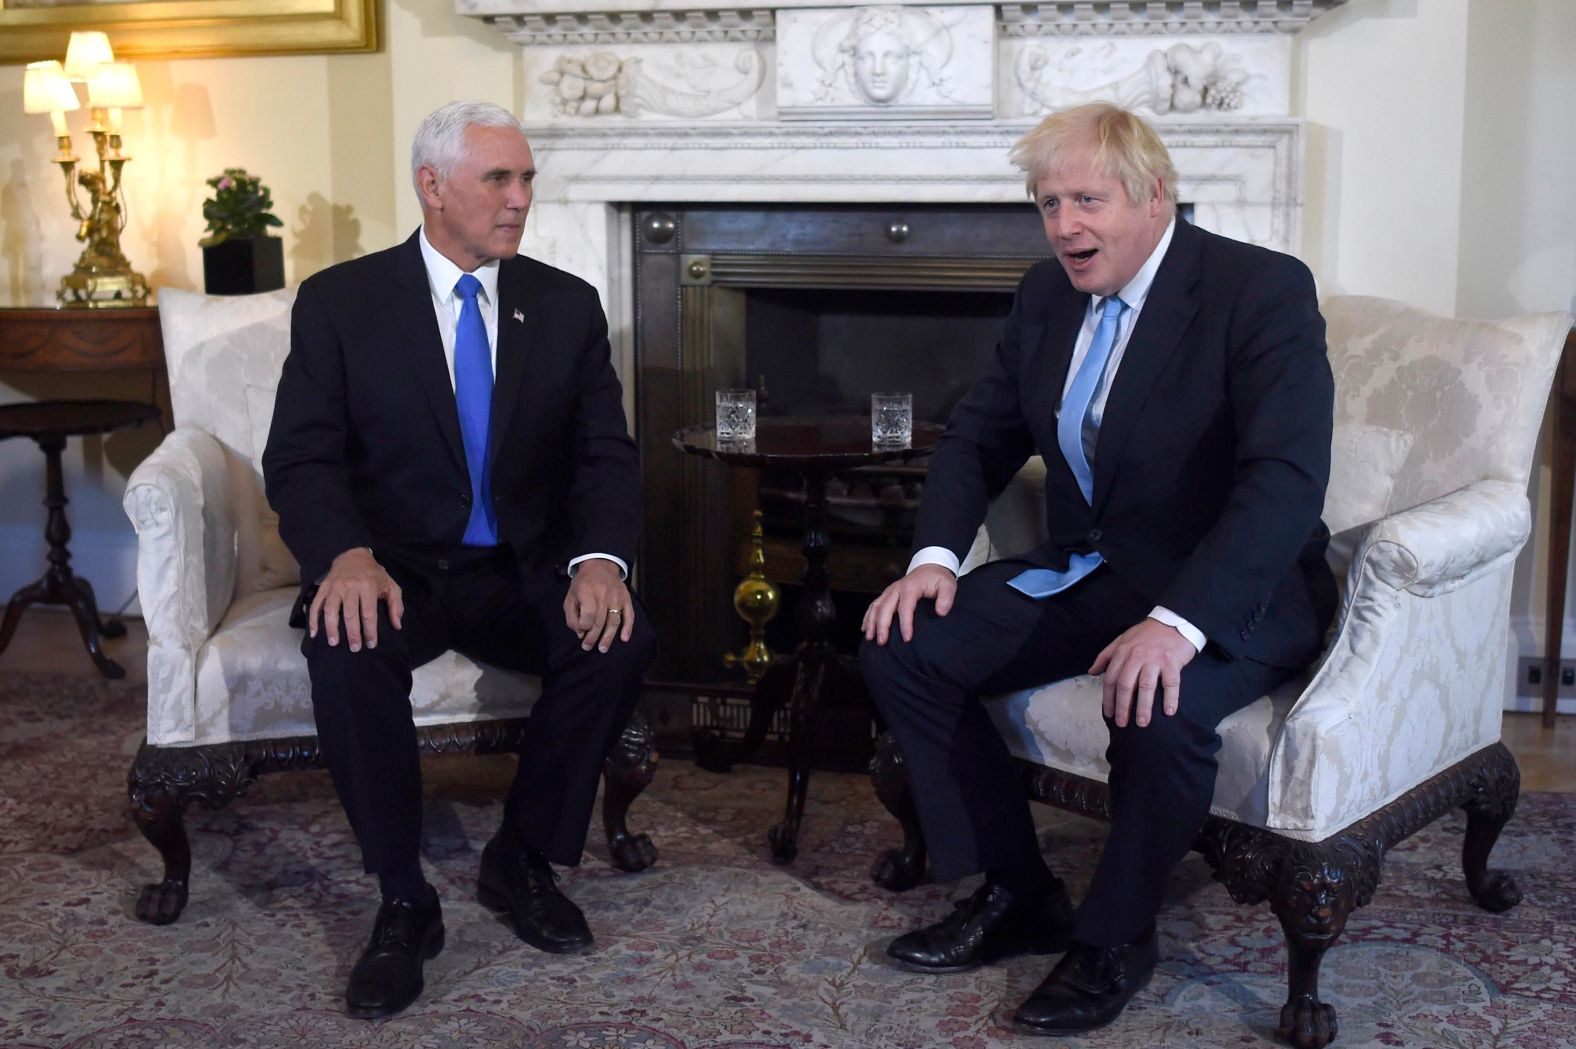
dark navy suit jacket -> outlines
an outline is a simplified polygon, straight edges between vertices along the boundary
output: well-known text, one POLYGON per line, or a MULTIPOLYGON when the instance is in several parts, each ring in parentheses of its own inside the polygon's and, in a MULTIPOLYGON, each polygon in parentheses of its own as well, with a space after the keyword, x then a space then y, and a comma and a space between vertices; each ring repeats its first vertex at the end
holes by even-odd
POLYGON ((1211 234, 1179 220, 1110 389, 1095 451, 1093 504, 1086 504, 1057 444, 1055 413, 1090 296, 1074 289, 1054 258, 1029 269, 1020 286, 991 367, 958 405, 932 459, 914 547, 943 546, 959 554, 968 550, 989 498, 999 493, 1031 453, 1045 458, 1047 538, 1020 557, 1044 567, 1064 568, 1070 552, 1097 550, 1126 585, 1195 624, 1223 654, 1292 668, 1315 658, 1335 605, 1335 585, 1323 557, 1329 534, 1319 519, 1329 468, 1334 391, 1313 281, 1305 266, 1288 256, 1211 234))
MULTIPOLYGON (((280 516, 281 536, 300 564, 306 588, 326 573, 334 557, 352 547, 416 557, 447 553, 459 545, 470 513, 471 492, 455 401, 417 234, 399 246, 331 267, 302 282, 293 311, 290 352, 284 365, 263 465, 269 502, 280 516)), ((488 465, 500 539, 511 547, 524 571, 561 566, 582 553, 609 553, 633 563, 640 517, 638 455, 625 425, 620 386, 611 364, 605 317, 594 289, 573 275, 519 255, 501 263, 498 281, 499 317, 488 465)))

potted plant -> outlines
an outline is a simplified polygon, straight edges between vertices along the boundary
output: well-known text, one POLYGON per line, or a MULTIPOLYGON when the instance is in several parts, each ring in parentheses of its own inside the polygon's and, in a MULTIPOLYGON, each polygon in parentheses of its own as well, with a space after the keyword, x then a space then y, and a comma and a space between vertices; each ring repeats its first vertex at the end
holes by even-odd
POLYGON ((223 173, 206 181, 214 195, 203 203, 203 212, 209 234, 199 242, 203 250, 205 290, 210 294, 246 294, 283 288, 284 284, 282 239, 267 235, 267 228, 284 225, 270 210, 273 205, 270 191, 259 179, 241 168, 226 168, 223 173))

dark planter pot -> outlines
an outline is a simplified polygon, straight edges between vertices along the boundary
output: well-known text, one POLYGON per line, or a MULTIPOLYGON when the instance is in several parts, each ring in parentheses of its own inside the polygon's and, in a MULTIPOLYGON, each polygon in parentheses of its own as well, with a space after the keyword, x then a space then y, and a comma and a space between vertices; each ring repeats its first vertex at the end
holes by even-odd
POLYGON ((250 239, 231 239, 216 245, 203 247, 204 284, 206 293, 216 295, 236 295, 276 290, 284 287, 283 243, 281 238, 264 236, 250 239))

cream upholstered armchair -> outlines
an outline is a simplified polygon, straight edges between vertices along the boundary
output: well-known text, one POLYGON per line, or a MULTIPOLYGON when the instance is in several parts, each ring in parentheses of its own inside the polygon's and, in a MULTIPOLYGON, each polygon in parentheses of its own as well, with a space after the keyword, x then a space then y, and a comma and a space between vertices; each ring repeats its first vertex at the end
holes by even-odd
MULTIPOLYGON (((1333 535, 1329 558, 1342 586, 1342 603, 1324 654, 1308 674, 1226 719, 1211 816, 1195 845, 1236 900, 1248 904, 1268 899, 1286 934, 1290 992, 1276 1033, 1299 1047, 1325 1046, 1336 1034, 1335 1010, 1318 999, 1318 965, 1353 910, 1373 898, 1386 850, 1455 806, 1468 814, 1463 860, 1468 892, 1488 911, 1506 910, 1521 899, 1513 879, 1487 870, 1488 856, 1519 795, 1519 771, 1500 739, 1513 563, 1532 526, 1526 489, 1536 439, 1558 355, 1573 318, 1552 313, 1498 322, 1450 321, 1381 298, 1335 297, 1322 303, 1337 394, 1332 470, 1324 517, 1333 535)), ((1106 746, 1098 679, 1082 677, 986 700, 1021 769, 1032 798, 1105 818, 1106 746)), ((871 765, 878 793, 904 826, 905 845, 878 858, 872 876, 889 888, 907 888, 923 875, 925 854, 897 747, 887 735, 871 765)), ((964 570, 992 556, 1031 547, 1043 525, 1043 463, 1031 463, 995 503, 964 570)))
MULTIPOLYGON (((172 290, 160 291, 160 313, 175 428, 129 479, 123 504, 138 533, 138 592, 148 631, 148 699, 146 738, 128 774, 131 809, 138 827, 163 856, 164 878, 143 888, 135 910, 140 919, 160 925, 176 920, 187 901, 191 856, 182 816, 192 801, 216 809, 241 794, 261 773, 322 767, 299 631, 288 627, 288 615, 299 586, 299 569, 278 535, 277 520, 263 494, 260 462, 271 421, 276 383, 288 348, 293 289, 250 296, 212 297, 172 290)), ((411 701, 423 753, 512 751, 517 747, 541 683, 538 678, 475 662, 451 651, 415 671, 411 701)), ((625 870, 643 870, 657 858, 649 838, 630 834, 624 821, 629 805, 654 775, 656 756, 645 724, 637 713, 609 754, 604 769, 603 821, 612 860, 625 870)))

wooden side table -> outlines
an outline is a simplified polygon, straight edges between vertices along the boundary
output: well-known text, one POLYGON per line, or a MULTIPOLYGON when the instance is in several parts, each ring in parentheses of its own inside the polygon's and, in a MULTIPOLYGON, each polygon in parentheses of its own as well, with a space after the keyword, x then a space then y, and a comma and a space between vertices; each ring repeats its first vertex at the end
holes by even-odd
POLYGON ((110 309, 73 309, 26 307, 0 307, 0 371, 53 372, 127 370, 163 371, 164 363, 157 307, 130 307, 110 309))
POLYGON ((1542 720, 1543 727, 1553 727, 1556 717, 1572 524, 1572 503, 1576 490, 1576 330, 1567 336, 1553 386, 1554 422, 1552 440, 1552 502, 1550 520, 1542 720))
POLYGON ((914 422, 911 448, 872 448, 868 417, 759 418, 756 439, 743 445, 717 442, 713 425, 695 426, 677 431, 672 444, 687 454, 716 459, 735 467, 795 469, 803 478, 806 491, 803 547, 806 563, 796 617, 802 640, 795 652, 774 664, 758 683, 752 696, 750 725, 738 747, 730 747, 713 738, 696 738, 696 763, 712 771, 726 771, 733 763, 744 760, 762 741, 776 711, 786 703, 789 711, 789 779, 784 819, 767 834, 774 861, 790 863, 797 853, 822 694, 837 689, 864 689, 856 661, 838 656, 832 641, 837 619, 826 562, 830 541, 827 523, 827 484, 837 471, 882 462, 904 462, 930 453, 944 428, 934 424, 914 422))
POLYGON ((60 459, 67 436, 100 433, 152 421, 163 425, 158 392, 165 370, 158 310, 155 306, 82 309, 33 306, 0 307, 0 373, 74 373, 140 371, 148 374, 148 401, 45 401, 1 406, 0 438, 25 435, 38 443, 46 458, 46 537, 50 542, 49 569, 40 580, 18 591, 11 599, 0 627, 0 651, 8 644, 23 609, 34 603, 66 604, 72 610, 84 642, 96 666, 107 677, 120 678, 125 670, 104 655, 98 638, 117 636, 124 629, 117 620, 100 620, 91 584, 70 571, 68 541, 70 536, 60 459))
POLYGON ((33 603, 65 604, 72 612, 89 655, 104 676, 115 680, 124 677, 125 669, 104 654, 99 637, 119 637, 126 631, 120 621, 100 619, 92 584, 72 572, 68 545, 71 533, 64 510, 68 502, 64 490, 61 457, 67 437, 106 433, 156 420, 160 411, 152 403, 105 400, 62 400, 0 405, 0 440, 20 436, 34 439, 46 457, 46 505, 48 513, 45 535, 49 543, 48 568, 43 578, 17 591, 8 604, 0 630, 0 653, 8 646, 23 611, 33 603))

